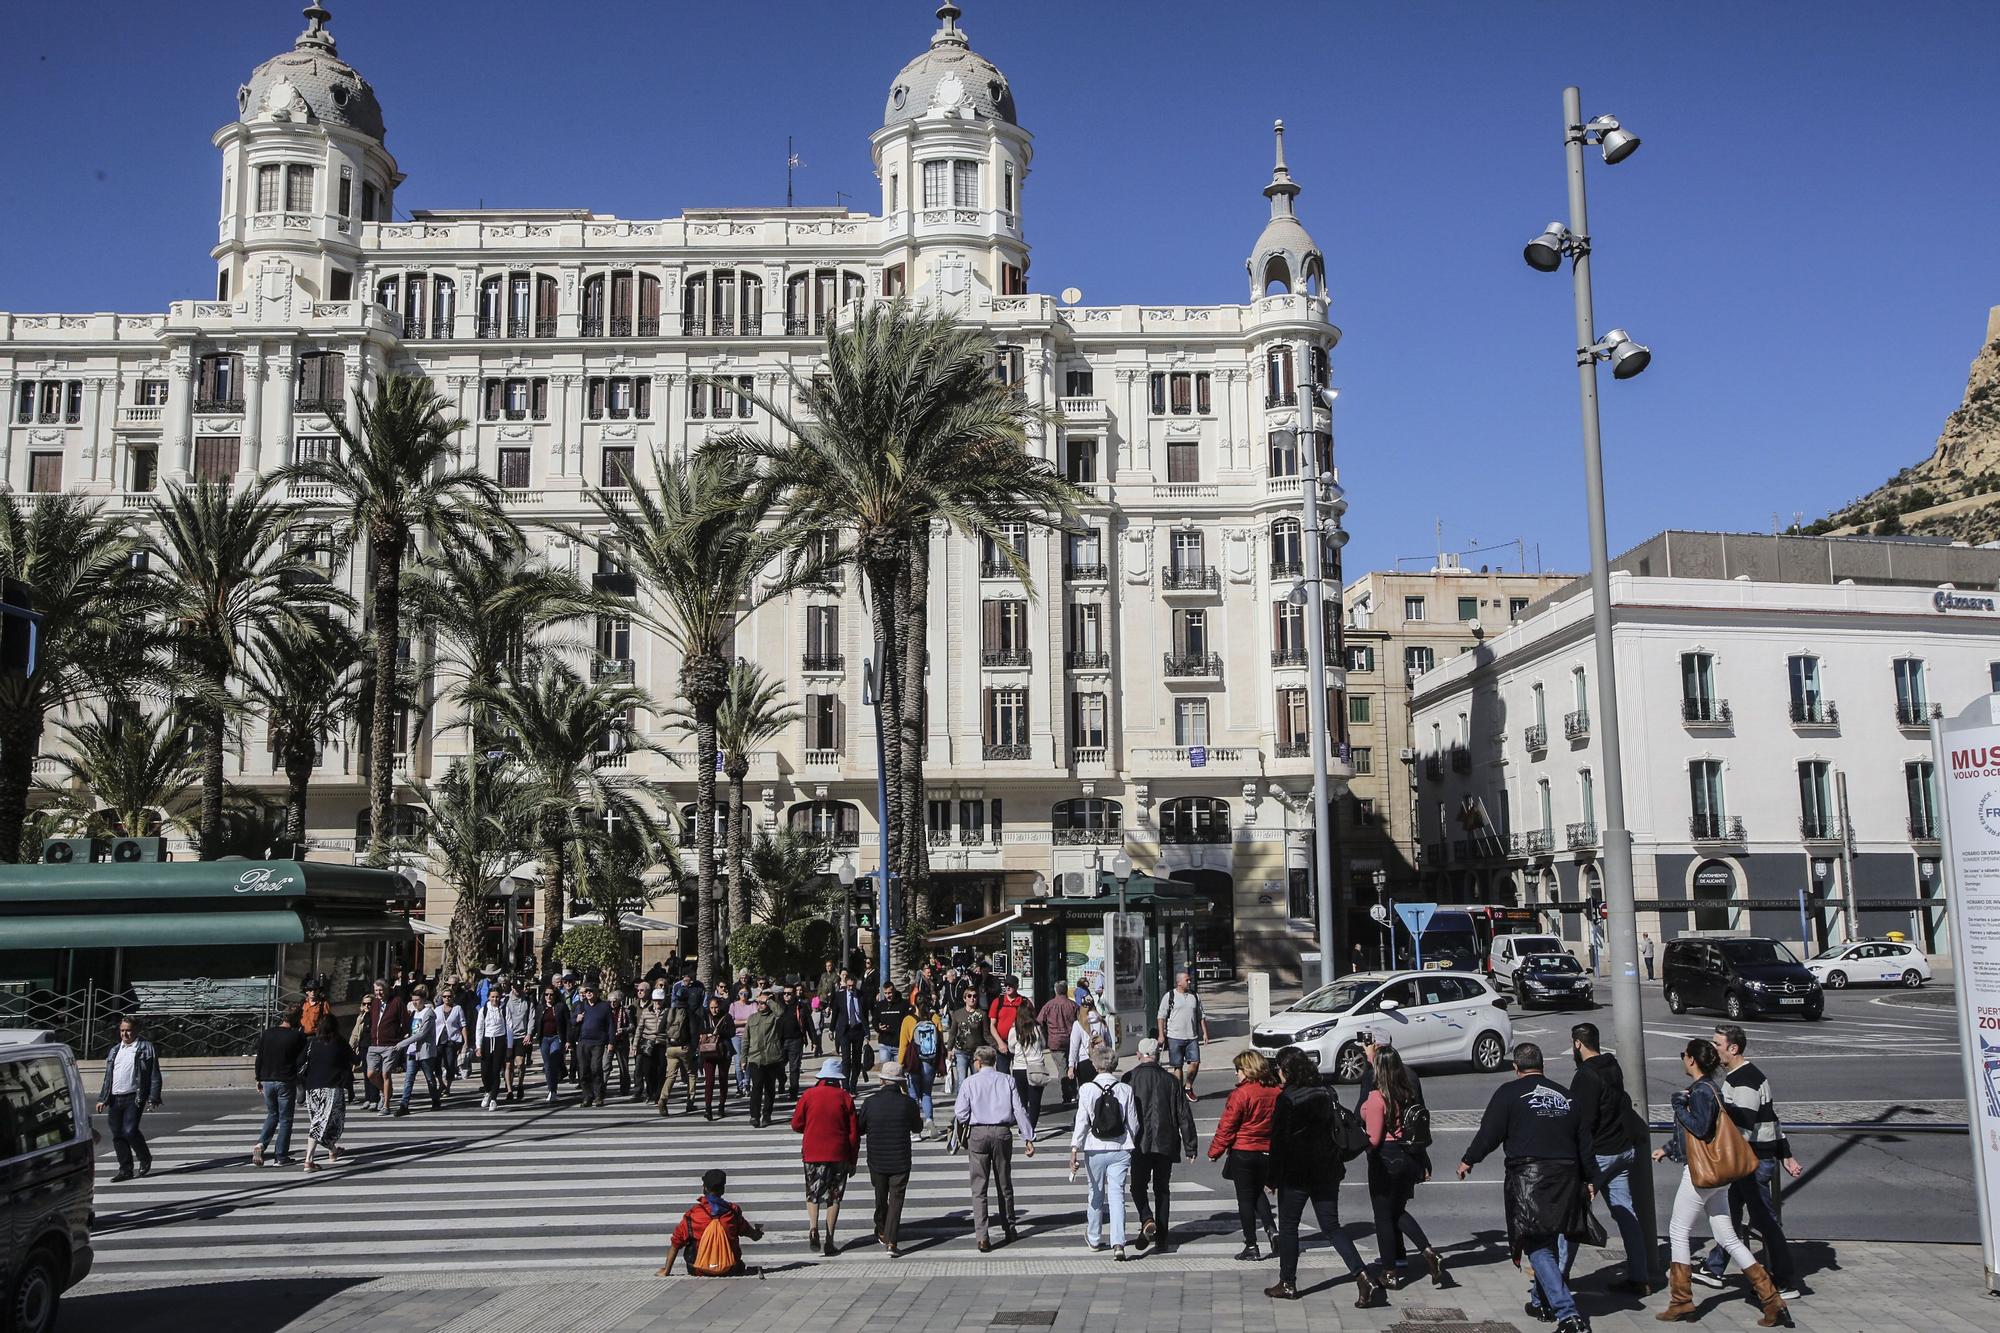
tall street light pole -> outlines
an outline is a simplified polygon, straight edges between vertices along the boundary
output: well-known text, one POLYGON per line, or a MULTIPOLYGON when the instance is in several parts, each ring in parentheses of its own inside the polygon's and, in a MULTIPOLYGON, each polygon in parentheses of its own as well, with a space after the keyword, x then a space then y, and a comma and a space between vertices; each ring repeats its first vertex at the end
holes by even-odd
POLYGON ((1625 814, 1597 385, 1597 361, 1610 360, 1615 378, 1624 379, 1641 372, 1650 361, 1650 352, 1616 329, 1601 340, 1595 335, 1585 183, 1585 146, 1598 145, 1607 164, 1620 162, 1638 148, 1640 140, 1610 115, 1584 122, 1579 88, 1570 85, 1563 91, 1563 122, 1570 221, 1567 229, 1555 223, 1525 248, 1524 257, 1536 270, 1553 272, 1567 256, 1572 264, 1577 372, 1580 392, 1591 566, 1592 609, 1605 811, 1603 869, 1615 1034, 1627 1090, 1642 1116, 1649 1104, 1644 1054, 1631 841, 1625 814))
POLYGON ((1337 934, 1333 836, 1334 815, 1329 778, 1331 731, 1328 714, 1324 577, 1329 567, 1322 528, 1323 488, 1339 489, 1330 472, 1325 474, 1313 432, 1314 410, 1319 405, 1320 387, 1312 371, 1310 345, 1302 339, 1295 350, 1295 378, 1299 408, 1298 445, 1306 456, 1301 466, 1303 579, 1308 619, 1306 635, 1309 676, 1307 707, 1312 763, 1315 909, 1318 919, 1321 985, 1331 985, 1336 979, 1339 959, 1337 934))

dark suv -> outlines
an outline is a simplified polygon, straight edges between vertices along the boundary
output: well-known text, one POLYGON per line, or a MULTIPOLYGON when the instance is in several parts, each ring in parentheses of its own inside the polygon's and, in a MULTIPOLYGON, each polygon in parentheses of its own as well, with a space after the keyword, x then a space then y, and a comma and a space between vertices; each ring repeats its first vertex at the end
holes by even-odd
POLYGON ((1815 1021, 1824 1016, 1824 997, 1820 984, 1780 941, 1764 937, 1736 936, 1679 937, 1666 943, 1661 978, 1668 1009, 1677 1015, 1691 1008, 1720 1009, 1732 1020, 1791 1014, 1815 1021))
POLYGON ((0 1328, 13 1333, 47 1333, 55 1325, 60 1294, 83 1279, 92 1265, 91 1228, 94 1162, 93 1138, 80 1077, 71 1050, 38 1031, 0 1031, 0 1328))

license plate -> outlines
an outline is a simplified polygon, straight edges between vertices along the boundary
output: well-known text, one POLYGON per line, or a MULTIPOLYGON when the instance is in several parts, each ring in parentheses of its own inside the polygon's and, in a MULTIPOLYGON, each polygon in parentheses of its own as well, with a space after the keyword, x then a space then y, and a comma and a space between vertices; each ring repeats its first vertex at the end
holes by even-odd
POLYGON ((1782 1005, 1803 1005, 1805 1001, 1804 997, 1781 997, 1778 1002, 1782 1005))

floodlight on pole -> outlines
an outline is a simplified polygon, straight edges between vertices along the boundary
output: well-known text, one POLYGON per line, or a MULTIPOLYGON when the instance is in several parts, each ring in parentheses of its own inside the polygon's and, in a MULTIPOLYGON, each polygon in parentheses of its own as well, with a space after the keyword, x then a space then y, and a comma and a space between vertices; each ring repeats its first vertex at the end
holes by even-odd
POLYGON ((1609 114, 1593 118, 1584 128, 1585 141, 1601 146, 1603 159, 1607 164, 1614 165, 1629 157, 1641 145, 1640 137, 1623 128, 1618 118, 1609 114))
POLYGON ((1543 233, 1528 242, 1523 251, 1525 261, 1539 272, 1555 272, 1572 249, 1572 238, 1568 229, 1559 222, 1551 222, 1543 233))

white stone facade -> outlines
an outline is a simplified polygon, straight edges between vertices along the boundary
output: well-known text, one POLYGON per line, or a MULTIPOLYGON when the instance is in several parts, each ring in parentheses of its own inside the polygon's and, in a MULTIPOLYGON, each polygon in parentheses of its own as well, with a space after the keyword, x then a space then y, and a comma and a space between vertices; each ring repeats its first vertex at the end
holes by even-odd
MULTIPOLYGON (((428 374, 474 425, 462 434, 464 460, 496 477, 550 559, 593 575, 596 561, 546 528, 595 516, 593 490, 647 479, 655 450, 677 458, 719 429, 772 427, 693 377, 738 374, 783 401, 790 372, 810 373, 824 327, 858 302, 907 294, 989 329, 1004 347, 998 372, 1062 418, 1034 444, 1091 492, 1090 539, 1038 532, 1024 537, 1035 588, 996 572, 974 544, 939 533, 933 559, 929 783, 942 821, 930 854, 953 911, 972 916, 1053 886, 1125 844, 1142 868, 1197 872, 1223 909, 1203 950, 1233 962, 1294 967, 1301 924, 1286 920, 1287 869, 1309 864, 1310 773, 1301 723, 1281 714, 1306 673, 1277 611, 1298 574, 1299 450, 1272 446, 1272 433, 1297 425, 1295 356, 1304 348, 1322 379, 1335 341, 1320 258, 1291 209, 1296 192, 1280 155, 1243 305, 1068 306, 1028 288, 1031 144, 1000 73, 971 52, 949 4, 930 46, 899 74, 871 148, 883 196, 878 214, 821 208, 694 209, 667 219, 623 220, 582 209, 419 211, 393 221, 403 171, 381 141, 374 91, 336 55, 319 7, 295 47, 257 70, 216 139, 222 180, 215 298, 177 301, 164 313, 0 314, 0 479, 14 491, 78 489, 143 519, 161 485, 189 480, 239 482, 322 446, 334 407, 393 370, 428 374), (1059 827, 1058 801, 1114 801, 1112 832, 1059 827), (1025 615, 995 644, 983 602, 1025 601, 1025 615), (1012 693, 1001 724, 987 690, 1012 693)), ((806 722, 753 764, 749 786, 768 824, 815 800, 841 801, 863 870, 874 863, 874 743, 860 701, 866 615, 853 577, 841 589, 790 596, 752 616, 738 645, 830 723, 806 722)), ((338 846, 366 805, 352 737, 328 750, 309 816, 319 838, 338 846)), ((678 664, 666 643, 600 626, 602 657, 669 701, 678 664)), ((463 740, 432 726, 411 737, 399 772, 440 774, 463 740)), ((261 725, 249 725, 230 766, 233 782, 279 787, 261 725)), ((690 772, 639 756, 669 805, 693 799, 690 772)), ((362 572, 349 560, 343 578, 358 595, 362 572)))

